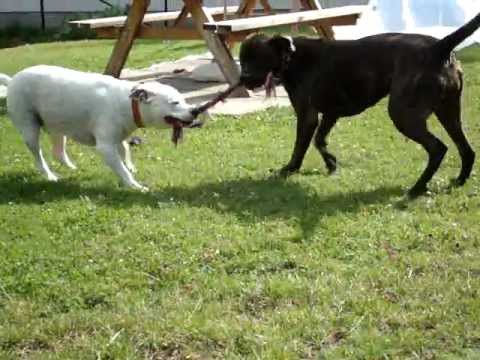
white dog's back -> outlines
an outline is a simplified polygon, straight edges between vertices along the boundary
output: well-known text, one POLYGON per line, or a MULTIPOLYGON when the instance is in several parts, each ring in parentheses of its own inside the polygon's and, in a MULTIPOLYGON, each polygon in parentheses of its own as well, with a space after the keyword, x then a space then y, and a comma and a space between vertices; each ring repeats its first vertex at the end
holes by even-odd
POLYGON ((128 144, 124 141, 137 127, 173 128, 173 134, 178 134, 184 126, 193 125, 196 114, 194 107, 186 102, 181 94, 173 87, 154 82, 139 84, 96 73, 87 73, 54 66, 41 65, 28 68, 16 74, 11 80, 7 77, 3 78, 8 84, 7 107, 11 120, 22 136, 27 146, 33 155, 36 165, 48 179, 54 181, 59 178, 50 170, 40 149, 39 136, 42 126, 51 136, 53 154, 62 163, 70 168, 76 168, 66 153, 66 136, 83 144, 94 146, 104 159, 106 163, 122 180, 125 185, 137 189, 146 190, 143 186, 136 181, 131 172, 134 168, 129 155, 128 144))
MULTIPOLYGON (((39 116, 52 119, 55 112, 61 115, 74 114, 77 107, 79 112, 92 108, 85 104, 92 103, 93 97, 97 103, 103 96, 107 106, 111 96, 120 95, 127 96, 134 84, 126 81, 122 81, 103 74, 82 72, 54 66, 40 65, 25 69, 16 74, 9 83, 9 101, 12 101, 11 106, 15 106, 15 101, 26 102, 34 106, 39 116), (68 107, 68 111, 65 111, 64 107, 68 107)), ((83 116, 79 113, 79 117, 83 116)))
MULTIPOLYGON (((118 103, 118 99, 127 98, 134 84, 127 81, 122 81, 102 74, 81 72, 54 66, 41 65, 28 68, 16 74, 9 83, 7 101, 8 113, 21 115, 22 112, 28 111, 35 115, 46 128, 74 137, 85 127, 85 122, 94 119, 101 119, 104 114, 111 114, 111 109, 116 108, 118 116, 123 116, 122 112, 130 112, 129 108, 122 108, 118 103)), ((22 122, 21 119, 11 119, 22 122)))

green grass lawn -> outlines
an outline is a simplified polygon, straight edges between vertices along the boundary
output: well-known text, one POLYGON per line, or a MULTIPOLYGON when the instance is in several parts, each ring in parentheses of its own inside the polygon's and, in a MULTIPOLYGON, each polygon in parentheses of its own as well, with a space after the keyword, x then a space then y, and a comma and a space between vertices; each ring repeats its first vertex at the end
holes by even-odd
MULTIPOLYGON (((460 165, 456 149, 434 118, 430 122, 433 129, 450 147, 442 167, 431 182, 431 195, 406 203, 402 195, 415 181, 425 165, 426 153, 414 143, 406 140, 394 129, 383 102, 358 117, 341 120, 330 137, 330 148, 340 161, 340 172, 328 177, 320 156, 311 148, 301 173, 286 180, 273 179, 270 172, 286 163, 293 147, 295 123, 291 109, 272 110, 242 117, 217 117, 202 129, 189 131, 178 149, 171 145, 169 132, 137 131, 146 142, 133 150, 139 180, 151 188, 149 194, 125 190, 93 150, 71 143, 70 154, 80 169, 72 173, 54 164, 53 168, 63 179, 55 184, 45 182, 34 168, 31 156, 0 107, 0 359, 402 359, 480 359, 480 185, 478 165, 464 188, 449 189, 449 180, 457 175, 460 165)), ((0 72, 13 73, 31 64, 46 63, 102 71, 113 43, 104 41, 41 44, 0 50, 0 72)), ((480 50, 474 49, 461 53, 465 72, 464 127, 476 151, 480 155, 480 50)), ((167 43, 141 42, 134 48, 128 67, 146 66, 158 60, 204 51, 200 43, 167 43)), ((43 137, 46 151, 50 147, 43 137)))

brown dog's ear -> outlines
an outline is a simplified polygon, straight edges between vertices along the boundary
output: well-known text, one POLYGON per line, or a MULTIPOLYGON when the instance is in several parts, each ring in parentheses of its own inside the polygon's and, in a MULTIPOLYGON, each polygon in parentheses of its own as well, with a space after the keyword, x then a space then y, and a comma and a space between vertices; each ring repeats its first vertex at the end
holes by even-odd
POLYGON ((278 54, 283 55, 290 55, 295 52, 296 49, 293 40, 290 36, 286 36, 276 35, 269 40, 268 39, 268 43, 278 54))
POLYGON ((151 100, 147 91, 147 90, 139 88, 133 87, 129 96, 132 99, 145 103, 149 103, 151 100))

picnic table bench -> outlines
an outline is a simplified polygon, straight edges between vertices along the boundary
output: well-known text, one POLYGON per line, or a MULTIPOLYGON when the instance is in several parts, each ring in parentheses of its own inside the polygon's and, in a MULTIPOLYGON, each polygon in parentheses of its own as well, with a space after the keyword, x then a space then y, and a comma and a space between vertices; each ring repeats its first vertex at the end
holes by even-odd
MULTIPOLYGON (((148 13, 143 17, 142 24, 137 34, 136 38, 157 38, 165 40, 178 40, 201 39, 201 35, 196 31, 191 29, 176 27, 180 23, 179 16, 184 16, 181 11, 169 11, 167 12, 162 12, 148 13), (156 26, 168 21, 177 20, 174 27, 166 28, 168 27, 156 26)), ((98 37, 103 38, 116 38, 125 25, 127 20, 127 16, 117 16, 115 17, 99 18, 93 19, 70 21, 70 24, 75 25, 81 28, 88 28, 95 31, 98 37)), ((214 19, 224 15, 225 7, 213 7, 208 9, 214 19)), ((238 6, 230 6, 226 8, 228 14, 233 14, 238 8, 238 6)), ((186 14, 185 19, 191 18, 191 14, 186 14)))
MULTIPOLYGON (((366 6, 347 6, 334 8, 322 9, 318 0, 299 0, 304 10, 287 13, 271 14, 272 8, 267 0, 241 0, 239 6, 209 7, 204 6, 202 0, 183 0, 183 8, 179 11, 172 11, 160 13, 146 13, 151 0, 133 0, 127 16, 82 20, 69 22, 75 26, 86 27, 96 32, 100 38, 118 38, 104 73, 119 77, 135 38, 150 38, 176 40, 182 40, 203 39, 220 68, 225 78, 230 85, 236 84, 239 79, 239 70, 234 60, 229 47, 233 42, 242 40, 248 35, 261 29, 292 24, 309 24, 314 28, 319 36, 327 38, 335 37, 331 26, 340 25, 354 25, 366 6), (253 13, 259 1, 264 9, 264 14, 253 13), (185 26, 185 22, 190 17, 193 26, 185 26), (169 26, 164 26, 167 21, 174 22, 169 26)), ((239 88, 232 96, 249 96, 246 88, 239 88)))
POLYGON ((256 30, 278 26, 294 24, 309 23, 317 23, 326 28, 335 25, 351 25, 355 24, 359 15, 364 7, 362 6, 344 6, 344 7, 315 10, 309 10, 290 13, 279 14, 255 17, 233 19, 231 20, 217 21, 210 23, 204 23, 203 28, 209 31, 214 31, 223 35, 228 35, 233 33, 256 30))

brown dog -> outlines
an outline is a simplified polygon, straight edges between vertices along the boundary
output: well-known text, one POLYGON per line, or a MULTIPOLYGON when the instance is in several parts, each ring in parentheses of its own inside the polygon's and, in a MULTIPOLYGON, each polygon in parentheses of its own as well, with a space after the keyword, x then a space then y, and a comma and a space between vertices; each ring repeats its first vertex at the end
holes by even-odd
POLYGON ((315 145, 324 159, 327 169, 332 173, 336 168, 336 158, 327 151, 326 137, 339 118, 358 114, 375 104, 385 96, 390 95, 388 110, 390 116, 398 130, 407 137, 422 145, 429 155, 427 167, 409 193, 413 198, 427 191, 427 184, 437 170, 447 150, 446 146, 428 130, 426 121, 430 114, 435 114, 458 148, 462 161, 462 169, 456 181, 457 185, 463 185, 471 173, 475 155, 462 130, 461 123, 461 112, 462 72, 452 53, 453 49, 480 26, 480 13, 471 21, 450 35, 440 40, 425 35, 389 33, 366 37, 355 41, 337 41, 299 37, 294 39, 278 36, 270 38, 263 35, 256 35, 244 41, 240 49, 241 81, 249 90, 263 85, 272 78, 284 85, 297 116, 297 130, 295 146, 290 162, 280 170, 284 176, 300 169, 305 153, 315 132, 315 145), (318 121, 318 112, 323 114, 322 121, 318 121))

